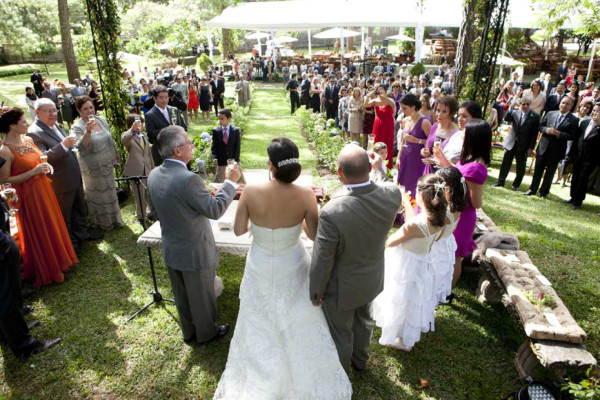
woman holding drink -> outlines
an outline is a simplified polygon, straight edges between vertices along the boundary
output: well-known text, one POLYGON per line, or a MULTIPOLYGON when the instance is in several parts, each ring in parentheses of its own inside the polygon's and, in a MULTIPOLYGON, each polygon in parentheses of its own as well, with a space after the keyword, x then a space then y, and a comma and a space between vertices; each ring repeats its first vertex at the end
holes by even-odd
POLYGON ((16 215, 17 224, 20 236, 19 245, 23 261, 23 279, 33 280, 34 287, 64 281, 63 271, 79 262, 74 250, 49 178, 46 174, 52 172, 52 168, 47 162, 47 156, 41 153, 30 138, 26 137, 28 126, 23 111, 16 107, 1 107, 0 112, 0 132, 5 134, 3 145, 0 149, 0 156, 8 161, 0 168, 0 182, 9 183, 13 186, 19 199, 13 199, 11 206, 18 208, 16 215))
POLYGON ((76 101, 76 106, 81 118, 72 127, 71 134, 75 134, 77 140, 77 148, 79 152, 79 160, 88 210, 88 221, 91 226, 109 230, 115 226, 123 226, 124 224, 119 206, 115 186, 113 167, 119 163, 119 154, 108 124, 103 118, 95 115, 95 109, 91 98, 87 96, 79 96, 76 101))
POLYGON ((458 131, 457 125, 453 123, 452 119, 458 110, 458 101, 452 96, 442 96, 436 101, 435 105, 436 123, 432 126, 425 145, 420 154, 424 157, 423 162, 426 164, 424 174, 435 173, 434 165, 436 164, 435 159, 431 157, 433 148, 438 147, 443 151, 453 135, 458 131))

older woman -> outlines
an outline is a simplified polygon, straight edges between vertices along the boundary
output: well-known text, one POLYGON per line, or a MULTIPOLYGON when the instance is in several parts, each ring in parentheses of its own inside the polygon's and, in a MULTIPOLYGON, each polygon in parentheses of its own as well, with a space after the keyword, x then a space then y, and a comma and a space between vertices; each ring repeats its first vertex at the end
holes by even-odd
POLYGON ((453 121, 454 116, 458 110, 458 101, 452 96, 442 96, 435 104, 436 123, 432 125, 431 130, 424 148, 421 152, 424 157, 424 162, 427 164, 424 170, 424 174, 434 173, 436 161, 432 158, 426 155, 433 155, 433 148, 438 147, 446 154, 446 148, 450 142, 452 136, 459 132, 458 126, 453 121))
POLYGON ((356 87, 352 91, 352 96, 349 102, 349 108, 348 106, 349 114, 348 131, 350 135, 350 140, 360 143, 360 134, 362 126, 363 114, 361 92, 360 88, 356 87))
POLYGON ((71 132, 77 136, 77 148, 79 152, 79 159, 88 210, 88 218, 90 226, 97 226, 108 231, 115 226, 123 226, 124 224, 119 207, 114 178, 114 166, 119 163, 119 157, 116 145, 112 137, 108 123, 103 118, 96 116, 94 106, 91 98, 87 96, 79 96, 76 101, 76 106, 81 118, 73 126, 71 132))
POLYGON ((19 198, 15 206, 19 211, 16 216, 20 237, 19 246, 23 261, 23 278, 33 280, 33 285, 38 286, 63 282, 64 278, 63 271, 79 262, 72 244, 49 178, 46 174, 51 171, 49 164, 41 160, 43 155, 30 138, 25 136, 28 127, 23 110, 15 107, 2 107, 0 111, 0 132, 6 135, 0 151, 0 155, 6 162, 0 169, 0 182, 12 184, 19 198))

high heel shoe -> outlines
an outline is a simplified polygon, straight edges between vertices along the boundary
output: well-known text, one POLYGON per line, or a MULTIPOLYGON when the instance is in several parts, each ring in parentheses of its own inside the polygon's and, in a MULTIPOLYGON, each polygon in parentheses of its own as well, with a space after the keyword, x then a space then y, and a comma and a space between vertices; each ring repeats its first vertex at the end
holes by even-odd
POLYGON ((456 299, 457 303, 459 301, 458 297, 455 296, 454 292, 451 292, 451 294, 447 296, 446 300, 448 305, 451 305, 454 300, 456 299))

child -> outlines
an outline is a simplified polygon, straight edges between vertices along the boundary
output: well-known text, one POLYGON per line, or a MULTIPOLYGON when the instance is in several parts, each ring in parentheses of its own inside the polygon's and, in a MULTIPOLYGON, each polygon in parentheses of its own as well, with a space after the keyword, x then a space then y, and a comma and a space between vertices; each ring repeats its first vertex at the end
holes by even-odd
MULTIPOLYGON (((421 177, 417 185, 417 202, 424 212, 410 219, 395 233, 388 240, 385 255, 385 269, 384 290, 374 301, 374 317, 376 324, 382 328, 382 334, 379 340, 380 344, 408 351, 420 340, 420 334, 434 329, 434 310, 437 303, 435 284, 435 275, 431 261, 430 253, 433 244, 438 237, 445 223, 447 204, 445 197, 445 183, 438 175, 429 174, 421 177)), ((405 209, 410 208, 410 203, 405 205, 405 209)))
MULTIPOLYGON (((217 167, 214 183, 222 183, 225 178, 225 174, 228 163, 228 160, 233 160, 239 164, 241 143, 241 135, 239 129, 231 125, 232 114, 230 108, 225 108, 218 111, 218 120, 219 126, 212 129, 212 145, 211 150, 214 163, 217 167)), ((245 183, 241 177, 238 183, 245 183)))
MULTIPOLYGON (((370 173, 370 177, 372 181, 376 182, 385 182, 389 181, 387 174, 387 168, 384 162, 377 171, 373 168, 370 173)), ((380 156, 383 160, 387 160, 387 145, 383 142, 374 143, 373 152, 380 156)))
POLYGON ((466 182, 462 174, 457 168, 449 166, 440 169, 435 173, 445 181, 445 196, 448 206, 445 224, 441 232, 440 237, 433 245, 431 253, 431 259, 436 276, 436 283, 437 303, 453 302, 454 296, 452 292, 452 279, 454 271, 455 253, 457 247, 453 232, 457 225, 459 220, 460 214, 465 208, 467 204, 466 195, 466 182))

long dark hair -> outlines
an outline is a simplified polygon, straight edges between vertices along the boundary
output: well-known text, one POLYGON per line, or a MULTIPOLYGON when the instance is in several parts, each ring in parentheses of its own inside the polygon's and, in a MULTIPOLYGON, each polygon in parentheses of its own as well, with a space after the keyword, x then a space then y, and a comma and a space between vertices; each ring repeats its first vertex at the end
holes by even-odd
POLYGON ((287 138, 279 137, 272 140, 267 149, 269 159, 275 168, 273 175, 279 181, 286 183, 291 183, 297 179, 301 172, 301 166, 298 160, 299 156, 299 151, 294 142, 287 138))
POLYGON ((442 227, 445 225, 447 204, 445 197, 444 181, 441 177, 434 174, 427 174, 418 179, 417 187, 421 195, 422 201, 427 213, 427 219, 433 226, 442 227), (440 188, 436 187, 437 183, 440 188))
POLYGON ((436 174, 442 178, 449 189, 449 195, 450 199, 448 204, 451 212, 461 212, 467 207, 467 200, 465 186, 466 188, 466 183, 462 174, 458 169, 452 166, 447 166, 436 171, 436 174))
POLYGON ((477 119, 473 119, 466 124, 464 141, 460 159, 462 165, 476 160, 479 158, 483 159, 485 165, 489 165, 491 158, 491 151, 492 131, 490 125, 485 121, 477 119))

